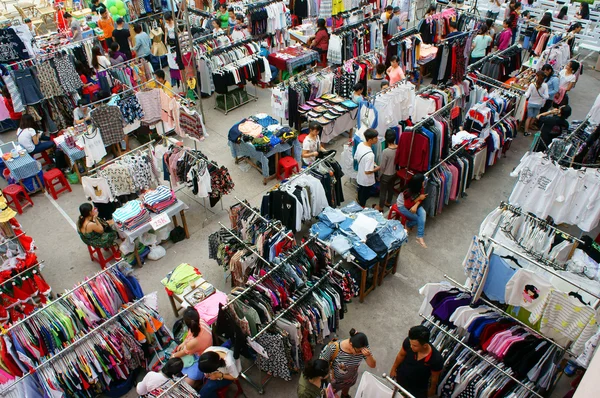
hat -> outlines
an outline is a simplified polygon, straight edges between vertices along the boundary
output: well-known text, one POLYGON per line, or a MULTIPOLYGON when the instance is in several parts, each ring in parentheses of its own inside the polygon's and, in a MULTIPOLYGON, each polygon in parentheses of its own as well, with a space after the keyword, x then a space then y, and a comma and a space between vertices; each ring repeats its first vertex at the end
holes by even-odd
POLYGON ((400 12, 401 11, 400 7, 394 7, 393 10, 394 13, 400 12))
POLYGON ((13 218, 16 214, 16 212, 11 208, 7 205, 7 202, 5 197, 0 193, 0 222, 6 222, 13 218))

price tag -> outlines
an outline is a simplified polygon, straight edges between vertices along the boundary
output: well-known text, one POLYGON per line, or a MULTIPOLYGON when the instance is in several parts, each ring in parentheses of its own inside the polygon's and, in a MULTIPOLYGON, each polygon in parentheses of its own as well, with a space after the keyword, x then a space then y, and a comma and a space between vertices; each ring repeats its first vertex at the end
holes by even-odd
POLYGON ((150 224, 155 231, 163 227, 171 222, 170 218, 167 213, 164 213, 160 215, 151 219, 150 224))

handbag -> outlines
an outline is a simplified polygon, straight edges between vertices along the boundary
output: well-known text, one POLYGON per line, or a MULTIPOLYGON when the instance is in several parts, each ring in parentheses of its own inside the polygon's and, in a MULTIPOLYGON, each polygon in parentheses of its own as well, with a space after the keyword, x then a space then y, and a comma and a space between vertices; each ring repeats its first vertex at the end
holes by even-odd
POLYGON ((100 224, 103 228, 105 233, 107 232, 111 232, 113 230, 111 226, 109 225, 107 221, 99 217, 97 219, 100 224))

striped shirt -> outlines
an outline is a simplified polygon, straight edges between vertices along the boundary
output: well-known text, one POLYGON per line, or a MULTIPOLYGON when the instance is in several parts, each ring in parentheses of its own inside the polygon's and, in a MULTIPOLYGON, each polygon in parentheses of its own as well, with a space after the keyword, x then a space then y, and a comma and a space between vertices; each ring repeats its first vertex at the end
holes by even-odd
MULTIPOLYGON (((358 369, 361 363, 366 358, 363 354, 356 355, 350 354, 342 350, 340 346, 338 353, 333 362, 332 366, 334 373, 334 379, 336 384, 343 384, 348 381, 352 382, 356 380, 358 375, 358 369)), ((335 345, 342 345, 340 341, 335 343, 330 343, 324 347, 320 354, 319 358, 329 362, 336 349, 335 345)))
POLYGON ((158 203, 171 199, 173 196, 172 191, 167 186, 161 185, 154 190, 148 191, 144 196, 144 203, 151 206, 158 203))

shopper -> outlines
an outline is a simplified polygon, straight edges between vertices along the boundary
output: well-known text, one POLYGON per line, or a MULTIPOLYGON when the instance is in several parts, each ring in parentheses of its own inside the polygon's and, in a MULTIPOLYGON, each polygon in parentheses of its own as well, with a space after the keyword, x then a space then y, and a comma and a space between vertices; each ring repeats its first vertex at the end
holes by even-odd
POLYGON ((574 18, 585 20, 589 20, 589 4, 585 2, 581 2, 579 11, 575 14, 574 18))
POLYGON ((186 382, 194 388, 198 388, 204 377, 203 373, 200 371, 198 362, 201 355, 213 344, 212 333, 205 321, 201 319, 198 312, 194 307, 189 307, 184 311, 183 320, 188 329, 188 333, 185 339, 173 352, 172 357, 179 358, 190 356, 190 363, 186 363, 187 366, 181 371, 187 375, 186 382))
POLYGON ((89 101, 85 98, 81 98, 76 105, 78 105, 73 111, 73 118, 75 124, 84 123, 91 123, 91 115, 89 106, 89 101))
POLYGON ((103 31, 103 35, 106 47, 106 49, 111 47, 110 46, 113 41, 112 36, 115 26, 114 20, 112 18, 106 8, 104 8, 101 13, 101 18, 97 22, 99 28, 103 31))
POLYGON ((167 81, 165 72, 161 69, 159 69, 154 72, 156 83, 152 87, 159 88, 165 92, 169 97, 173 96, 172 86, 169 81, 167 81))
POLYGON ((227 6, 227 4, 220 4, 219 9, 216 14, 215 17, 219 22, 220 27, 224 30, 228 30, 229 18, 229 14, 227 6))
POLYGON ((548 93, 548 86, 544 81, 546 76, 541 70, 536 73, 536 81, 530 84, 524 96, 528 98, 527 109, 527 116, 524 135, 529 137, 530 133, 531 124, 538 114, 539 114, 542 107, 549 98, 548 93))
POLYGON ((223 347, 218 347, 214 346, 209 348, 199 357, 198 366, 200 372, 204 373, 206 380, 203 386, 199 391, 202 398, 218 398, 217 391, 227 386, 237 379, 241 370, 238 360, 234 359, 233 353, 230 349, 223 347))
POLYGON ((17 131, 17 140, 23 149, 25 149, 30 155, 37 154, 55 147, 54 142, 47 136, 36 130, 38 127, 33 117, 29 114, 23 114, 21 118, 19 127, 17 131))
POLYGON ((388 36, 392 37, 400 31, 402 22, 400 16, 401 18, 401 11, 400 7, 394 7, 393 10, 393 15, 388 23, 388 30, 387 32, 388 36))
POLYGON ((92 0, 91 3, 92 3, 90 8, 92 12, 92 13, 101 14, 102 12, 102 10, 106 10, 106 6, 98 0, 92 0))
POLYGON ((212 34, 214 35, 218 35, 224 33, 224 31, 221 27, 221 23, 220 20, 216 19, 213 19, 211 23, 212 29, 212 34))
POLYGON ((378 141, 378 134, 376 130, 372 129, 367 129, 364 133, 364 137, 365 141, 359 144, 357 147, 354 157, 358 164, 357 180, 358 188, 358 202, 360 206, 365 207, 368 199, 370 197, 372 186, 375 185, 375 173, 379 171, 380 167, 375 164, 375 157, 372 148, 378 141))
POLYGON ((120 64, 126 61, 127 58, 125 54, 120 51, 120 47, 118 43, 115 41, 111 44, 110 49, 108 55, 109 53, 109 59, 112 66, 120 64))
POLYGON ((231 34, 235 25, 236 25, 237 21, 236 14, 235 16, 235 11, 233 7, 229 7, 228 10, 228 33, 231 34))
POLYGON ((367 81, 367 94, 370 96, 375 94, 379 92, 381 88, 381 82, 385 79, 386 66, 382 63, 378 63, 375 68, 376 73, 375 77, 367 81))
POLYGON ((567 30, 567 34, 568 38, 567 42, 570 48, 570 54, 572 57, 574 48, 575 40, 576 39, 575 35, 580 33, 583 27, 583 26, 580 22, 576 22, 570 26, 567 30))
POLYGON ((320 151, 326 151, 321 144, 320 135, 323 129, 322 125, 314 121, 309 123, 309 134, 305 138, 302 144, 302 160, 305 165, 309 165, 313 163, 316 159, 320 151))
POLYGON ((81 25, 78 19, 72 17, 72 15, 68 13, 64 13, 63 17, 65 20, 71 31, 72 35, 72 41, 75 42, 80 41, 83 39, 82 34, 82 30, 81 25))
POLYGON ((329 41, 330 37, 326 25, 326 20, 320 17, 317 21, 317 30, 314 37, 311 42, 310 47, 321 54, 327 54, 328 50, 329 41))
POLYGON ((142 30, 142 26, 138 24, 134 26, 134 32, 136 33, 135 40, 135 45, 132 50, 136 52, 136 57, 143 57, 150 61, 151 49, 151 40, 148 34, 142 30))
POLYGON ((551 12, 547 10, 542 16, 538 24, 537 30, 541 32, 544 32, 549 30, 552 22, 553 22, 553 17, 551 12))
POLYGON ((536 117, 538 120, 538 124, 540 127, 540 139, 536 147, 536 151, 545 151, 549 146, 554 138, 557 138, 569 130, 569 122, 566 120, 571 116, 572 110, 569 105, 564 105, 559 108, 555 108, 549 111, 540 114, 536 117))
POLYGON ((231 39, 234 41, 242 40, 246 38, 251 37, 251 33, 249 31, 245 22, 245 16, 239 13, 236 17, 236 23, 233 28, 231 35, 231 39))
POLYGON ((323 385, 329 375, 329 363, 322 359, 317 359, 306 364, 298 383, 297 392, 298 398, 320 398, 324 396, 324 392, 323 385))
POLYGON ((511 44, 514 44, 517 39, 518 26, 519 16, 520 16, 521 4, 520 2, 516 2, 514 6, 511 10, 509 16, 510 24, 511 32, 512 30, 511 44))
POLYGON ((165 42, 167 46, 175 46, 177 42, 176 37, 176 28, 175 23, 173 17, 171 13, 169 13, 165 18, 165 25, 166 29, 165 42))
POLYGON ((376 209, 383 212, 385 207, 391 207, 392 199, 394 192, 394 186, 396 179, 396 169, 394 161, 395 159, 397 147, 396 142, 396 132, 392 129, 387 129, 385 133, 385 142, 386 146, 381 155, 381 164, 379 205, 376 209))
POLYGON ((126 60, 132 59, 131 48, 131 36, 129 28, 125 28, 125 23, 123 18, 118 18, 116 21, 116 27, 112 34, 115 42, 119 44, 120 51, 125 54, 126 60))
MULTIPOLYGON (((269 54, 270 54, 269 47, 268 43, 266 41, 262 41, 260 44, 260 50, 259 55, 263 57, 268 58, 269 54)), ((275 81, 279 78, 279 71, 274 65, 270 64, 269 63, 269 67, 271 72, 271 81, 269 84, 272 86, 275 81)))
POLYGON ((558 93, 559 89, 559 79, 554 73, 553 67, 549 64, 542 65, 541 71, 546 75, 545 81, 548 87, 548 98, 545 103, 540 112, 545 112, 549 110, 552 106, 554 97, 558 93))
POLYGON ((446 36, 446 39, 450 39, 453 37, 458 36, 462 33, 457 30, 457 28, 458 26, 456 21, 450 21, 448 25, 449 32, 446 36))
POLYGON ((500 0, 490 0, 489 9, 487 12, 486 17, 487 18, 493 22, 495 22, 495 21, 499 14, 501 10, 501 4, 500 0))
POLYGON ((487 25, 483 24, 480 28, 479 32, 475 38, 472 43, 472 50, 470 56, 470 63, 474 63, 477 62, 486 56, 486 52, 492 41, 492 39, 488 33, 488 29, 487 25))
POLYGON ((555 14, 555 18, 559 20, 567 20, 568 18, 568 8, 570 8, 566 5, 560 9, 560 11, 555 14))
POLYGON ((440 373, 444 365, 444 359, 437 349, 430 344, 430 331, 424 326, 421 325, 412 327, 409 331, 408 336, 404 341, 390 372, 390 377, 395 378, 400 385, 417 398, 424 398, 435 396, 440 373))
POLYGON ((96 73, 102 70, 107 69, 111 67, 111 63, 107 57, 103 55, 100 47, 97 46, 92 48, 92 56, 91 63, 96 73))
POLYGON ((576 73, 578 72, 580 65, 578 61, 572 60, 567 63, 564 69, 559 72, 559 87, 566 92, 570 91, 574 86, 576 82, 577 78, 576 73))
MULTIPOLYGON (((81 239, 86 245, 96 248, 113 248, 118 233, 112 229, 107 222, 98 216, 98 209, 94 207, 91 203, 82 203, 79 208, 80 214, 77 225, 77 229, 81 239)), ((112 252, 119 258, 119 252, 116 250, 112 252)))
POLYGON ((404 71, 402 69, 399 64, 399 59, 397 55, 393 55, 390 59, 390 66, 387 70, 387 74, 391 85, 393 85, 398 82, 404 79, 405 77, 404 71))
POLYGON ((499 35, 498 39, 497 40, 497 50, 500 51, 504 50, 510 46, 511 45, 512 37, 512 31, 510 27, 511 22, 507 19, 506 18, 503 22, 503 30, 499 35))
POLYGON ((152 371, 147 373, 141 382, 137 384, 136 389, 137 395, 145 395, 164 385, 169 380, 181 373, 183 368, 183 361, 179 358, 170 358, 163 366, 159 372, 152 371))
POLYGON ((359 82, 355 84, 353 88, 352 101, 356 103, 356 104, 360 104, 360 102, 364 101, 364 88, 363 83, 359 82))
POLYGON ((427 248, 424 239, 424 234, 426 219, 426 212, 421 203, 428 197, 424 192, 425 178, 423 174, 416 174, 407 182, 405 190, 400 193, 397 199, 396 204, 400 212, 407 220, 406 226, 410 231, 416 224, 417 228, 417 236, 416 240, 423 248, 427 248))
POLYGON ((387 5, 384 12, 383 11, 381 15, 381 19, 383 22, 383 31, 386 38, 387 36, 389 22, 391 19, 393 15, 393 6, 391 5, 387 5))
POLYGON ((350 388, 356 383, 358 376, 358 369, 363 359, 371 369, 376 367, 376 362, 369 348, 368 339, 364 333, 357 332, 354 328, 350 330, 350 338, 345 340, 332 342, 325 346, 321 352, 319 358, 328 361, 332 376, 331 384, 335 392, 342 392, 342 398, 350 397, 349 392, 350 388))
POLYGON ((382 80, 381 82, 380 91, 382 91, 388 88, 389 88, 389 81, 387 80, 382 80))
POLYGON ((82 89, 82 97, 87 99, 89 103, 94 100, 97 93, 99 92, 100 88, 96 81, 94 72, 90 68, 76 60, 75 65, 75 69, 78 74, 83 85, 82 89))

